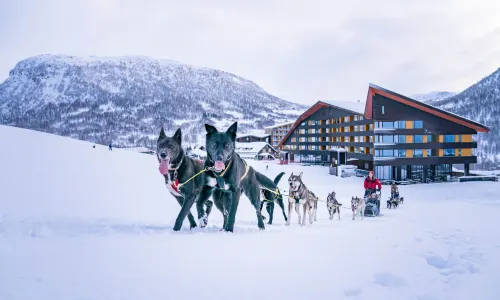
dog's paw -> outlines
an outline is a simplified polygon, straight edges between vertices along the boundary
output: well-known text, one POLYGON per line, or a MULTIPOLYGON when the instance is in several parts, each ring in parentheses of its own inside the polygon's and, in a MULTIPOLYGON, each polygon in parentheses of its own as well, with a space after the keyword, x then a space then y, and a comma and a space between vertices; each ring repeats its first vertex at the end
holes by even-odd
POLYGON ((203 228, 207 226, 208 222, 208 221, 207 217, 201 217, 203 218, 199 218, 199 221, 198 219, 201 228, 203 228))

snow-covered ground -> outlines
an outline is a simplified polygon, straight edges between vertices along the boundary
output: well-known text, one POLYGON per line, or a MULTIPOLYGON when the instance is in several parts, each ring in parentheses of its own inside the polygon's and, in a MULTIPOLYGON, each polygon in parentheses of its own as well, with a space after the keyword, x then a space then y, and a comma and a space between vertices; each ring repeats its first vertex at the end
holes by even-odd
MULTIPOLYGON (((280 211, 276 207, 274 224, 266 226, 265 232, 257 230, 255 213, 246 198, 241 200, 234 234, 220 232, 222 216, 214 207, 207 228, 173 232, 172 227, 180 207, 166 190, 154 156, 117 149, 109 152, 106 147, 61 137, 15 128, 0 126, 0 137, 4 145, 0 149, 0 299, 51 299, 232 299, 396 299, 434 300, 439 299, 497 299, 500 292, 500 244, 498 232, 500 209, 500 184, 496 182, 451 183, 400 186, 405 202, 398 210, 383 209, 384 217, 352 221, 348 208, 341 210, 341 220, 328 220, 325 202, 320 204, 317 223, 303 227, 298 226, 296 213, 292 214, 292 226, 286 227, 280 211)), ((336 190, 339 201, 348 207, 351 195, 362 195, 362 178, 339 178, 328 175, 327 168, 295 165, 283 166, 272 164, 265 171, 265 163, 250 161, 250 165, 272 178, 281 171, 287 172, 279 186, 285 190, 290 172, 304 172, 303 178, 308 187, 324 200, 329 191, 336 190)), ((383 198, 387 196, 387 186, 383 186, 383 198)))

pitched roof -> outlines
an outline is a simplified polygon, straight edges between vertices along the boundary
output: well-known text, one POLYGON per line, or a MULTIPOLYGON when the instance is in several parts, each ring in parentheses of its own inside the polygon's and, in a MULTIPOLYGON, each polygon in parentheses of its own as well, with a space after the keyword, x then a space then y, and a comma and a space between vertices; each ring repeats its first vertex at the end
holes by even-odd
POLYGON ((462 125, 469 128, 473 129, 479 132, 489 132, 490 130, 487 126, 444 110, 438 108, 421 102, 396 93, 373 84, 370 84, 369 86, 365 110, 365 118, 369 119, 373 118, 372 114, 373 96, 377 94, 401 103, 421 110, 426 112, 448 120, 462 125))
POLYGON ((288 138, 299 124, 306 119, 322 108, 332 107, 332 106, 353 114, 359 114, 363 115, 363 109, 360 108, 364 105, 366 105, 362 102, 342 101, 328 101, 330 102, 322 101, 318 101, 311 107, 305 112, 301 115, 298 118, 278 145, 278 147, 283 145, 284 141, 288 138))
POLYGON ((261 150, 267 145, 269 145, 269 147, 275 151, 277 150, 274 148, 269 144, 265 142, 251 142, 245 143, 247 142, 241 142, 243 143, 236 142, 236 149, 235 149, 237 153, 256 153, 256 154, 261 150))

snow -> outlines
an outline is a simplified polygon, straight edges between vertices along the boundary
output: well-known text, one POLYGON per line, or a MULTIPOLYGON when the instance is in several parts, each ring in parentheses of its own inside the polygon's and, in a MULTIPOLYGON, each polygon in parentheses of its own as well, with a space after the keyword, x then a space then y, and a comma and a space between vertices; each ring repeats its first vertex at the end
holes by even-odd
MULTIPOLYGON (((234 234, 220 232, 223 216, 214 207, 207 228, 190 230, 184 226, 182 232, 173 232, 172 227, 180 207, 166 189, 154 156, 117 149, 109 152, 106 146, 93 147, 91 143, 12 127, 0 126, 0 136, 10 147, 0 147, 1 181, 0 214, 0 299, 135 299, 350 299, 491 300, 499 298, 500 244, 497 231, 500 208, 500 184, 495 182, 443 183, 400 186, 400 192, 406 201, 396 210, 382 209, 384 217, 350 220, 349 197, 363 195, 363 177, 342 178, 328 175, 328 167, 286 165, 248 160, 248 164, 273 179, 281 170, 286 173, 278 186, 286 190, 288 175, 303 172, 304 183, 324 201, 328 192, 335 191, 343 207, 340 220, 329 220, 325 203, 319 202, 317 222, 302 227, 297 224, 297 215, 293 211, 291 226, 285 226, 279 207, 275 211, 274 223, 262 231, 257 230, 255 211, 245 196, 241 197, 234 234)), ((383 198, 387 197, 387 186, 382 186, 383 198)))
POLYGON ((322 100, 320 101, 330 105, 331 105, 354 112, 360 114, 364 116, 365 108, 365 101, 326 101, 322 100))
POLYGON ((242 134, 238 134, 237 138, 249 137, 264 138, 271 136, 269 135, 271 134, 260 133, 254 132, 256 133, 250 133, 242 134))

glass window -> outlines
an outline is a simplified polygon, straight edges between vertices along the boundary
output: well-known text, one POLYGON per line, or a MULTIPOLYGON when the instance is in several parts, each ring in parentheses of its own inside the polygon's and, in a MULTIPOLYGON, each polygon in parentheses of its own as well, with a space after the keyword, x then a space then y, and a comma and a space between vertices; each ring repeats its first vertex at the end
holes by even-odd
POLYGON ((394 122, 382 122, 382 128, 394 128, 394 122))
POLYGON ((423 150, 421 149, 414 149, 414 151, 413 156, 416 157, 423 157, 423 150))
POLYGON ((406 121, 398 121, 398 128, 402 129, 406 128, 406 121))
POLYGON ((432 156, 431 152, 432 154, 431 149, 427 149, 425 150, 426 156, 430 157, 431 156, 432 156))
POLYGON ((406 157, 406 150, 404 149, 400 149, 398 150, 399 154, 399 157, 406 157))
POLYGON ((344 118, 344 122, 349 122, 349 117, 347 116, 345 117, 344 118))
POLYGON ((462 149, 458 149, 458 156, 462 156, 462 149))
POLYGON ((432 135, 427 135, 427 142, 432 142, 433 140, 432 135))
POLYGON ((394 141, 394 137, 391 135, 385 135, 381 136, 382 138, 382 142, 385 143, 393 143, 394 141))
POLYGON ((462 142, 462 135, 459 135, 457 136, 458 138, 457 142, 462 142))
POLYGON ((455 150, 453 149, 444 149, 444 156, 454 156, 455 154, 455 150))
POLYGON ((406 136, 404 135, 399 135, 398 138, 398 142, 401 143, 406 143, 406 136))
POLYGON ((414 128, 423 128, 423 121, 414 121, 414 128))
POLYGON ((382 152, 382 157, 393 157, 394 155, 394 150, 392 149, 383 149, 382 152))
POLYGON ((301 123, 301 126, 306 126, 306 122, 305 121, 301 123))
POLYGON ((423 135, 415 135, 414 138, 414 143, 423 143, 423 135))
POLYGON ((385 114, 385 106, 382 106, 382 114, 385 114))
POLYGON ((326 121, 326 125, 329 125, 330 124, 330 120, 328 118, 326 121))
POLYGON ((444 135, 444 142, 446 143, 455 142, 455 135, 444 135))

